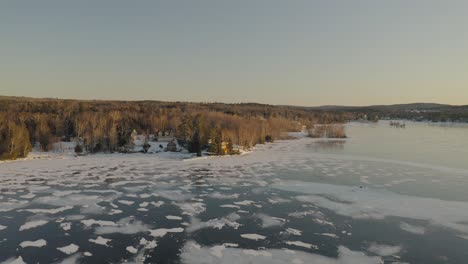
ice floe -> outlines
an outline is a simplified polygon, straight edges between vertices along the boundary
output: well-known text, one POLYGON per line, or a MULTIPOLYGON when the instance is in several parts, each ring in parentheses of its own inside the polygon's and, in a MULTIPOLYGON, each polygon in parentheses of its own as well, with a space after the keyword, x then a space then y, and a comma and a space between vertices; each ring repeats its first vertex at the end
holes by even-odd
POLYGON ((274 226, 278 226, 283 225, 286 221, 286 219, 275 217, 274 217, 264 214, 258 213, 260 214, 255 214, 254 217, 261 219, 262 223, 262 227, 265 228, 274 226))
POLYGON ((258 234, 242 234, 240 235, 242 238, 258 241, 258 240, 262 240, 266 239, 266 237, 258 234))
POLYGON ((380 256, 389 256, 397 254, 402 250, 402 247, 400 246, 385 245, 383 244, 373 243, 368 247, 368 251, 376 254, 380 256))
POLYGON ((317 233, 315 234, 320 235, 333 238, 339 238, 339 236, 333 233, 317 233))
POLYGON ((133 205, 135 202, 134 201, 124 200, 118 200, 119 203, 126 205, 133 205))
POLYGON ((177 205, 183 212, 182 214, 186 215, 193 216, 205 211, 206 210, 206 206, 205 204, 200 202, 195 202, 197 203, 174 203, 174 205, 177 205))
POLYGON ((152 205, 156 207, 159 207, 165 204, 165 202, 163 201, 160 201, 156 202, 151 202, 152 205))
POLYGON ((183 218, 178 216, 167 215, 166 218, 166 219, 171 220, 183 220, 183 218))
POLYGON ((35 228, 46 224, 49 222, 45 220, 37 220, 35 221, 31 221, 26 223, 21 226, 20 225, 19 231, 22 231, 35 228))
POLYGON ((287 228, 284 232, 284 233, 297 236, 301 236, 302 235, 302 231, 295 229, 291 228, 287 228))
POLYGON ((306 243, 299 241, 285 241, 285 244, 290 245, 294 245, 294 246, 306 248, 311 249, 318 249, 318 246, 312 244, 306 243))
POLYGON ((108 247, 109 245, 107 244, 113 240, 111 239, 107 239, 100 236, 99 236, 95 239, 89 239, 90 242, 100 245, 106 246, 108 247))
POLYGON ((426 228, 422 226, 418 226, 409 224, 405 222, 403 222, 400 224, 400 228, 405 231, 415 234, 421 235, 425 234, 426 230, 426 228))
POLYGON ((72 244, 62 247, 56 249, 64 253, 69 255, 75 253, 79 250, 79 246, 78 246, 74 244, 72 244))
POLYGON ((86 226, 89 227, 94 225, 103 226, 117 226, 117 224, 115 222, 111 221, 99 220, 91 219, 87 219, 85 220, 81 220, 81 223, 86 226))
POLYGON ((189 227, 187 227, 186 231, 189 232, 194 232, 201 229, 206 228, 212 228, 219 229, 219 230, 226 226, 228 226, 234 229, 237 229, 242 225, 237 222, 236 221, 240 219, 239 215, 235 213, 233 213, 226 216, 227 217, 211 219, 207 221, 203 222, 198 219, 194 217, 191 218, 191 223, 189 227))
POLYGON ((24 241, 20 243, 20 247, 24 248, 29 247, 39 247, 37 248, 43 247, 47 245, 47 241, 43 239, 38 239, 40 240, 32 241, 24 241))
POLYGON ((136 247, 131 246, 127 246, 126 249, 127 251, 133 254, 134 254, 138 253, 138 249, 134 248, 136 247))
POLYGON ((131 217, 126 217, 111 225, 102 225, 100 226, 95 229, 95 233, 100 235, 105 234, 119 233, 122 234, 133 234, 145 232, 149 230, 150 226, 145 224, 142 222, 138 220, 131 217))
POLYGON ((25 211, 33 213, 54 214, 55 214, 69 210, 73 209, 73 206, 65 206, 61 207, 53 209, 22 209, 17 211, 25 211))
POLYGON ((214 192, 216 193, 213 193, 209 195, 208 196, 215 199, 235 199, 239 198, 240 195, 238 194, 223 194, 218 192, 214 192))
POLYGON ((240 206, 229 204, 223 204, 225 205, 220 205, 221 208, 229 208, 240 209, 240 206))
POLYGON ((145 249, 152 249, 157 247, 157 242, 154 240, 149 241, 144 238, 141 238, 139 242, 140 245, 144 246, 145 249))
POLYGON ((177 227, 179 228, 168 228, 170 229, 162 228, 153 230, 149 230, 151 236, 156 237, 163 237, 169 233, 180 233, 184 231, 184 228, 183 228, 177 227))

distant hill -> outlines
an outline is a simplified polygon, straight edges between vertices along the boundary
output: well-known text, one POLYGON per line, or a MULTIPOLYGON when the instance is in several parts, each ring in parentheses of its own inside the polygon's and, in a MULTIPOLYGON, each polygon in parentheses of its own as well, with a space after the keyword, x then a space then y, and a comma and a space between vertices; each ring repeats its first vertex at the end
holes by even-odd
POLYGON ((468 105, 464 105, 460 106, 444 104, 430 103, 410 103, 408 104, 404 104, 382 105, 356 106, 349 106, 329 105, 314 107, 308 107, 311 109, 333 111, 350 111, 363 109, 383 110, 381 111, 390 110, 434 110, 464 108, 468 108, 468 105))
POLYGON ((405 119, 421 121, 447 121, 468 122, 468 105, 452 105, 432 103, 412 103, 408 104, 379 105, 361 106, 345 106, 329 105, 314 107, 302 107, 305 109, 320 111, 340 113, 347 113, 351 120, 364 119, 368 119, 375 120, 383 118, 392 119, 405 119))

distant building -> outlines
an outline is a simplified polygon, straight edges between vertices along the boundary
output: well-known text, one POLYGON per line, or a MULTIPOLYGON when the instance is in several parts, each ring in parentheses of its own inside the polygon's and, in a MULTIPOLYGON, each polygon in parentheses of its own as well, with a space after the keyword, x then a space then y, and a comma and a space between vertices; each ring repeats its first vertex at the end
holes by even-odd
POLYGON ((166 149, 166 151, 173 152, 177 152, 177 145, 173 139, 172 141, 168 142, 166 149))
POLYGON ((158 140, 156 141, 165 142, 169 142, 174 140, 174 132, 171 130, 166 130, 164 131, 160 130, 162 131, 157 131, 155 138, 158 140))

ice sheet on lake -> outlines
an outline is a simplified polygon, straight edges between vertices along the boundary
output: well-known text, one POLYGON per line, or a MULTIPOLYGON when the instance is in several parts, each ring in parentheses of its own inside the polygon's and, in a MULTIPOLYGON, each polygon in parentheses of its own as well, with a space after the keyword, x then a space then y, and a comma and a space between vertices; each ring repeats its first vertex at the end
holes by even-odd
POLYGON ((249 264, 253 263, 260 264, 282 264, 286 263, 301 264, 307 264, 311 263, 316 264, 383 264, 382 258, 368 256, 362 252, 352 251, 343 246, 339 246, 338 251, 338 258, 331 258, 319 255, 297 251, 276 249, 262 250, 248 250, 236 248, 223 248, 218 246, 206 247, 200 245, 195 242, 190 241, 185 244, 181 255, 182 263, 191 264, 249 264))
POLYGON ((468 222, 468 203, 455 201, 446 201, 438 199, 412 196, 399 194, 385 190, 376 190, 364 188, 317 183, 305 182, 284 181, 271 186, 274 188, 298 193, 309 194, 296 197, 298 201, 309 203, 332 210, 341 215, 352 217, 358 219, 382 219, 388 216, 425 220, 429 221, 433 224, 448 227, 460 231, 465 234, 468 234, 468 224, 463 224, 468 222))

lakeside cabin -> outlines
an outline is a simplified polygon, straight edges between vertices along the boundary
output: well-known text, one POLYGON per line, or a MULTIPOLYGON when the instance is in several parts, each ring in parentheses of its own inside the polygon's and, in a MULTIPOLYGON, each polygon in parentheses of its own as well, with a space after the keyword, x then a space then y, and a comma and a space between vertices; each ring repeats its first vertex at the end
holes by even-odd
POLYGON ((157 141, 162 142, 170 142, 175 140, 175 135, 173 130, 158 130, 154 136, 157 140, 157 141))
POLYGON ((166 147, 166 151, 171 152, 175 152, 179 151, 177 149, 177 145, 173 139, 172 141, 168 142, 166 147))

